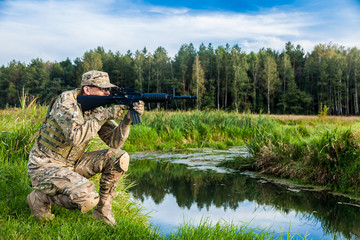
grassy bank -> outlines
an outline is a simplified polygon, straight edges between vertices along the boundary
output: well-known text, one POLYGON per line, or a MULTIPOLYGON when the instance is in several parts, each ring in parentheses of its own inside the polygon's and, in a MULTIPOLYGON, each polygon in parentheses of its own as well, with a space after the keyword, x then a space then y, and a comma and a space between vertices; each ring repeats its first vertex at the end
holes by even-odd
MULTIPOLYGON (((259 116, 253 126, 251 135, 246 144, 252 154, 252 158, 245 160, 248 165, 250 161, 253 169, 273 176, 292 179, 302 184, 310 184, 322 186, 338 192, 349 194, 356 197, 360 197, 360 130, 359 132, 360 122, 358 118, 344 118, 332 117, 320 118, 316 117, 288 118, 259 116)), ((237 167, 241 168, 244 163, 244 159, 239 159, 237 167)))
MULTIPOLYGON (((0 133, 0 210, 0 239, 138 239, 287 239, 292 237, 279 235, 273 232, 261 229, 250 229, 246 225, 236 226, 230 223, 218 223, 214 226, 206 221, 198 226, 192 226, 186 223, 175 232, 167 236, 163 236, 149 223, 149 217, 139 204, 132 202, 127 192, 130 183, 124 177, 118 187, 113 207, 118 225, 110 227, 93 220, 90 213, 82 214, 78 211, 70 211, 53 205, 52 211, 56 216, 55 220, 45 223, 38 222, 31 215, 25 199, 27 194, 31 192, 30 183, 26 171, 26 166, 29 152, 33 144, 35 134, 41 123, 33 120, 43 118, 47 107, 31 105, 20 109, 8 109, 0 111, 0 133)), ((186 113, 175 112, 170 114, 162 113, 146 113, 143 119, 144 124, 132 128, 130 137, 124 149, 130 152, 142 150, 170 150, 175 148, 194 147, 210 147, 223 148, 240 144, 251 135, 251 121, 249 116, 245 115, 230 114, 221 112, 204 113, 200 112, 186 113)), ((91 144, 90 149, 98 149, 104 146, 96 138, 91 144)), ((98 175, 91 179, 96 183, 99 179, 98 175)))

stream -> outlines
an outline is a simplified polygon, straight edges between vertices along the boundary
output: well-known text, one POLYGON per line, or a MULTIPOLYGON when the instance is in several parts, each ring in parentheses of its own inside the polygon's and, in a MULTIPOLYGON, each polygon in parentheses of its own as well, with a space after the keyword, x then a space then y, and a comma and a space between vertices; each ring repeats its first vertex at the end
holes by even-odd
POLYGON ((226 160, 232 160, 240 155, 244 156, 248 154, 245 148, 236 147, 228 150, 200 149, 191 149, 183 151, 169 152, 149 152, 132 154, 128 178, 137 183, 130 190, 135 201, 139 201, 149 214, 151 222, 164 234, 175 232, 177 228, 185 223, 196 225, 205 222, 215 224, 219 221, 239 225, 245 224, 256 231, 266 230, 287 236, 290 227, 291 235, 300 234, 293 239, 301 239, 306 235, 308 239, 360 239, 360 208, 359 203, 352 199, 327 192, 288 184, 281 184, 265 178, 255 173, 246 171, 240 172, 217 166, 219 162, 226 160))

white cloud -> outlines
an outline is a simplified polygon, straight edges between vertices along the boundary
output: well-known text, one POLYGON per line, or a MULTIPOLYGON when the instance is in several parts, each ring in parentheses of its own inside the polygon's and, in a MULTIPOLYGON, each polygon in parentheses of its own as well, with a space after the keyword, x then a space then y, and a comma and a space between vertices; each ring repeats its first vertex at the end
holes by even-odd
MULTIPOLYGON (((341 34, 332 31, 331 26, 326 26, 327 21, 303 11, 290 11, 282 12, 278 9, 266 12, 248 14, 229 12, 217 12, 195 11, 185 8, 170 8, 145 5, 135 5, 128 1, 71 1, 48 0, 44 1, 32 1, 16 0, 3 2, 0 6, 0 53, 0 65, 6 65, 12 60, 28 62, 32 59, 37 58, 53 61, 62 61, 68 57, 72 59, 83 56, 84 52, 101 46, 106 50, 119 51, 124 54, 127 50, 136 51, 144 47, 153 52, 157 47, 162 46, 168 51, 169 55, 174 56, 182 44, 193 43, 196 48, 203 42, 223 45, 227 43, 231 45, 238 44, 246 51, 257 51, 263 47, 278 50, 283 49, 286 42, 291 41, 295 44, 300 44, 306 51, 311 51, 315 44, 332 41, 341 45, 349 43, 348 47, 359 46, 359 30, 348 31, 338 26, 334 29, 341 29, 341 34), (312 29, 318 29, 323 36, 319 36, 317 32, 312 32, 312 29), (319 21, 324 21, 325 25, 319 26, 319 21)), ((358 23, 357 10, 343 7, 343 11, 350 12, 346 17, 351 24, 358 23)))

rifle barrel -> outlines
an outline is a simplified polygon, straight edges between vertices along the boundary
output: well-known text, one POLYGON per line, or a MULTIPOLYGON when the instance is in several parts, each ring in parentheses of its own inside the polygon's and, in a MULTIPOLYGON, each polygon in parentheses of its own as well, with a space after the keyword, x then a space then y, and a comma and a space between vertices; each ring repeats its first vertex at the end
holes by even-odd
POLYGON ((160 102, 169 101, 175 99, 197 99, 197 96, 175 96, 171 94, 163 93, 146 93, 142 94, 142 100, 146 102, 160 102))
POLYGON ((197 96, 174 96, 174 99, 197 99, 197 96))

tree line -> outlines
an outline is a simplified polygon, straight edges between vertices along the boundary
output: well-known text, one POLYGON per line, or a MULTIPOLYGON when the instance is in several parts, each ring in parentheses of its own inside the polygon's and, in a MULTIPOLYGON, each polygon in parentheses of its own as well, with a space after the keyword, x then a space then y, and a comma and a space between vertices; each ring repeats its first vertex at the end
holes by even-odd
POLYGON ((68 58, 60 62, 50 62, 37 58, 26 64, 14 60, 7 65, 0 68, 0 107, 4 108, 19 105, 19 96, 24 88, 27 95, 37 99, 41 103, 47 103, 60 92, 80 86, 81 76, 84 72, 91 70, 101 70, 109 73, 111 82, 121 87, 140 89, 144 92, 167 92, 172 88, 176 89, 177 95, 197 95, 198 99, 194 101, 184 101, 177 106, 183 109, 219 109, 242 112, 244 111, 283 114, 318 114, 325 105, 331 115, 359 115, 359 88, 358 83, 360 79, 360 50, 355 47, 347 48, 332 43, 316 45, 311 53, 305 52, 300 45, 294 46, 291 42, 287 42, 282 52, 269 49, 261 49, 257 52, 244 53, 238 45, 228 45, 215 47, 211 44, 205 45, 201 44, 197 50, 192 44, 183 44, 172 59, 163 47, 159 47, 152 53, 145 48, 134 52, 129 51, 124 54, 118 52, 106 51, 101 47, 85 52, 83 56, 72 61, 68 58))

